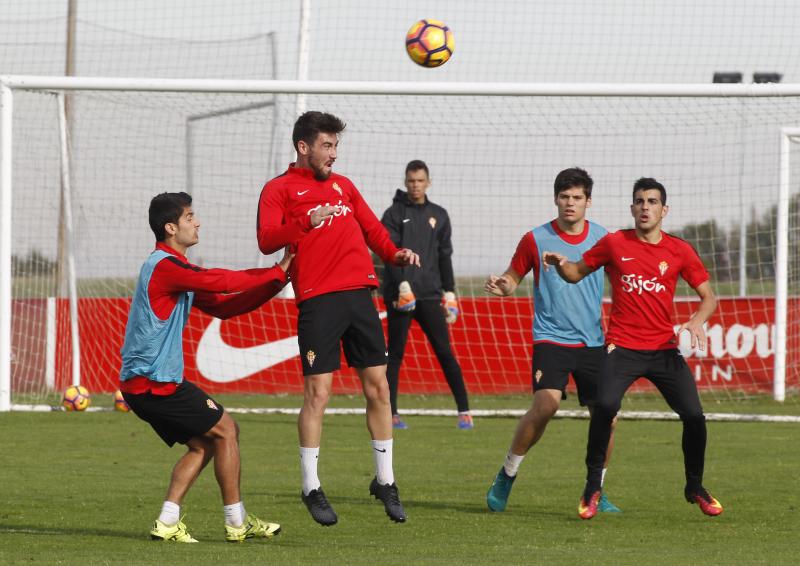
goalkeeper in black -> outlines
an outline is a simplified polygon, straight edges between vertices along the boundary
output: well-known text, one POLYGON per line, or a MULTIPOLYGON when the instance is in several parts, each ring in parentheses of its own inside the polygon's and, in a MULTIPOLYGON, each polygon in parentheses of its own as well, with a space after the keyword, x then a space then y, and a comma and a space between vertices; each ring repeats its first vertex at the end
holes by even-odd
POLYGON ((422 160, 413 160, 406 165, 405 182, 406 191, 398 189, 391 205, 384 213, 381 221, 387 229, 395 245, 413 249, 419 253, 422 268, 412 269, 385 264, 382 292, 387 311, 388 325, 388 361, 387 372, 394 429, 408 428, 398 413, 397 395, 400 369, 412 320, 416 320, 428 339, 441 367, 456 402, 458 413, 458 429, 473 429, 473 421, 469 411, 468 397, 461 369, 452 351, 447 324, 456 322, 459 311, 455 295, 455 285, 452 261, 451 224, 447 211, 427 198, 426 193, 431 184, 428 167, 422 160))

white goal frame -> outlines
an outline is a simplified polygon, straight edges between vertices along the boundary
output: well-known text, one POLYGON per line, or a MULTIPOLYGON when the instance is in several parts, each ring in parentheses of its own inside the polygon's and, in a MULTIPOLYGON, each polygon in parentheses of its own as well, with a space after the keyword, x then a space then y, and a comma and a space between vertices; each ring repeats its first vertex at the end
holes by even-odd
MULTIPOLYGON (((11 278, 13 107, 15 90, 32 90, 59 93, 67 91, 105 91, 206 92, 268 94, 367 94, 390 95, 559 97, 686 97, 715 98, 800 97, 800 84, 612 84, 602 83, 580 84, 421 82, 349 82, 337 81, 165 79, 45 76, 2 75, 0 82, 0 412, 11 410, 11 278)), ((786 337, 788 289, 788 213, 789 191, 789 148, 792 141, 800 141, 800 128, 782 128, 781 133, 779 198, 777 228, 775 316, 776 336, 773 393, 777 402, 785 399, 786 337)), ((62 174, 68 186, 69 151, 62 135, 62 174)), ((76 355, 73 361, 74 382, 79 380, 79 361, 76 355)), ((77 325, 76 312, 71 308, 71 317, 77 325)), ((72 332, 73 341, 77 341, 77 332, 72 332)), ((67 205, 66 219, 71 214, 67 205)))

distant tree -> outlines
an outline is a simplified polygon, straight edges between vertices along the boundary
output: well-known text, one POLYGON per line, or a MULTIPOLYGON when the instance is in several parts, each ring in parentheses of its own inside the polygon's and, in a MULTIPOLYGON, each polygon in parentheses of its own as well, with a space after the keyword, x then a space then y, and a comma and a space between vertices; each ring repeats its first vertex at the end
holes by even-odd
MULTIPOLYGON (((738 279, 739 248, 741 224, 734 224, 727 230, 719 226, 714 219, 705 222, 687 224, 672 233, 690 242, 697 250, 715 281, 734 281, 738 279)), ((747 225, 747 245, 746 274, 749 281, 766 281, 773 280, 775 276, 777 205, 773 205, 759 216, 753 215, 747 225)), ((800 193, 791 197, 789 207, 789 276, 791 281, 800 281, 800 193)))
MULTIPOLYGON (((759 217, 754 218, 748 223, 747 234, 748 245, 747 252, 747 272, 748 278, 759 280, 767 280, 774 279, 775 273, 777 218, 777 204, 772 206, 759 217)), ((790 197, 789 208, 789 260, 790 270, 798 270, 798 253, 800 253, 800 193, 790 197)), ((797 280, 798 273, 790 274, 790 278, 797 280)))
POLYGON ((38 249, 32 249, 25 258, 17 255, 12 255, 11 262, 11 266, 12 276, 42 276, 54 274, 56 267, 56 261, 45 257, 38 249))
POLYGON ((713 281, 727 281, 732 279, 732 270, 731 251, 729 245, 729 234, 717 224, 716 220, 710 220, 705 222, 688 224, 677 230, 673 234, 689 242, 694 246, 707 268, 713 281))

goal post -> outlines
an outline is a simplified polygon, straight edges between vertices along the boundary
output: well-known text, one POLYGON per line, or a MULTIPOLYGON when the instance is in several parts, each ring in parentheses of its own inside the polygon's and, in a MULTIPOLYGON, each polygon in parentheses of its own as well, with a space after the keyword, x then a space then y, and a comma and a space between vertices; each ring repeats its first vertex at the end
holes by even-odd
MULTIPOLYGON (((448 208, 454 227, 455 264, 463 315, 450 331, 471 394, 521 393, 530 390, 530 282, 527 278, 513 299, 488 298, 480 291, 486 274, 503 271, 521 234, 553 217, 551 178, 565 166, 585 166, 595 178, 595 199, 589 217, 612 230, 629 226, 629 188, 640 175, 665 179, 673 208, 665 228, 694 243, 726 301, 709 324, 709 353, 686 352, 699 387, 724 400, 769 392, 778 401, 797 393, 800 383, 796 347, 800 333, 786 313, 800 310, 796 259, 798 218, 789 176, 790 143, 799 133, 787 127, 800 108, 800 84, 558 84, 147 79, 84 77, 0 76, 0 412, 9 410, 18 391, 15 382, 31 384, 24 400, 44 399, 47 389, 82 379, 100 391, 112 386, 131 282, 151 243, 144 216, 148 196, 204 182, 197 204, 206 219, 199 254, 213 266, 243 268, 255 265, 254 210, 261 186, 289 161, 291 145, 275 133, 289 131, 295 116, 289 105, 262 98, 305 94, 309 107, 332 111, 349 123, 337 170, 354 179, 377 216, 388 206, 408 160, 422 158, 432 167, 432 200, 448 208), (46 202, 56 178, 61 180, 71 201, 68 236, 73 242, 71 301, 51 297, 44 275, 33 276, 19 265, 31 266, 48 237, 46 220, 37 218, 36 204, 46 202), (746 254, 737 255, 742 233, 740 195, 755 186, 766 196, 749 204, 752 220, 746 254), (63 92, 72 93, 81 128, 73 142, 63 120, 63 92), (747 297, 738 297, 739 265, 743 261, 753 277, 747 297), (17 99, 44 95, 55 102, 54 112, 28 100, 22 110, 17 99), (98 240, 104 254, 96 265, 86 251, 98 240), (754 125, 744 129, 736 116, 752 111, 754 125), (28 317, 27 327, 12 331, 13 317, 28 317), (43 236, 37 240, 20 238, 22 226, 43 236), (750 148, 758 147, 757 156, 741 152, 744 135, 750 148), (15 291, 14 280, 26 278, 28 287, 15 291), (113 209, 123 219, 102 218, 113 209), (775 154, 780 152, 780 172, 774 170, 775 154), (117 250, 107 244, 116 237, 121 241, 117 250), (780 130, 780 149, 773 141, 780 130)), ((298 393, 297 360, 289 357, 295 313, 292 301, 276 299, 254 314, 221 324, 199 314, 187 333, 187 371, 212 392, 298 393)), ((413 329, 401 379, 401 392, 442 393, 448 389, 423 336, 413 329)), ((683 289, 674 309, 680 317, 692 313, 692 294, 683 289)), ((351 392, 355 378, 345 371, 337 391, 351 392)))
POLYGON ((800 127, 785 127, 781 129, 780 146, 780 174, 778 196, 776 228, 776 262, 775 317, 776 337, 773 396, 776 401, 785 402, 786 388, 787 330, 789 261, 789 225, 791 188, 790 187, 790 172, 791 144, 800 142, 800 127))
POLYGON ((12 143, 13 93, 10 87, 0 79, 0 411, 9 411, 11 406, 11 303, 12 299, 11 288, 12 182, 12 143))

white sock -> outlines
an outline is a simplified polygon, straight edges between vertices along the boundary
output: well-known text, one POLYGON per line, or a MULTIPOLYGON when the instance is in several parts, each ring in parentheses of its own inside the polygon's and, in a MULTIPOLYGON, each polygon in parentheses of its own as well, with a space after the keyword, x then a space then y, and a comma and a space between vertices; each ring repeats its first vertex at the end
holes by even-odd
POLYGON ((601 475, 601 487, 603 486, 605 477, 606 476, 607 468, 603 468, 601 475))
POLYGON ((158 519, 160 521, 166 525, 172 526, 178 523, 180 519, 180 506, 174 502, 164 501, 161 512, 158 519))
POLYGON ((233 527, 241 527, 247 514, 242 501, 230 505, 226 505, 223 507, 224 511, 225 519, 226 524, 233 527))
POLYGON ((373 453, 375 460, 375 465, 377 482, 381 485, 388 485, 394 483, 394 479, 392 462, 393 454, 393 439, 386 440, 372 440, 373 453))
POLYGON ((516 476, 520 465, 525 457, 525 455, 519 455, 513 454, 510 449, 506 456, 504 464, 505 473, 510 477, 516 476))
POLYGON ((312 491, 321 487, 320 481, 318 477, 317 468, 320 448, 316 447, 310 448, 300 447, 300 455, 302 475, 302 491, 306 496, 312 491))

